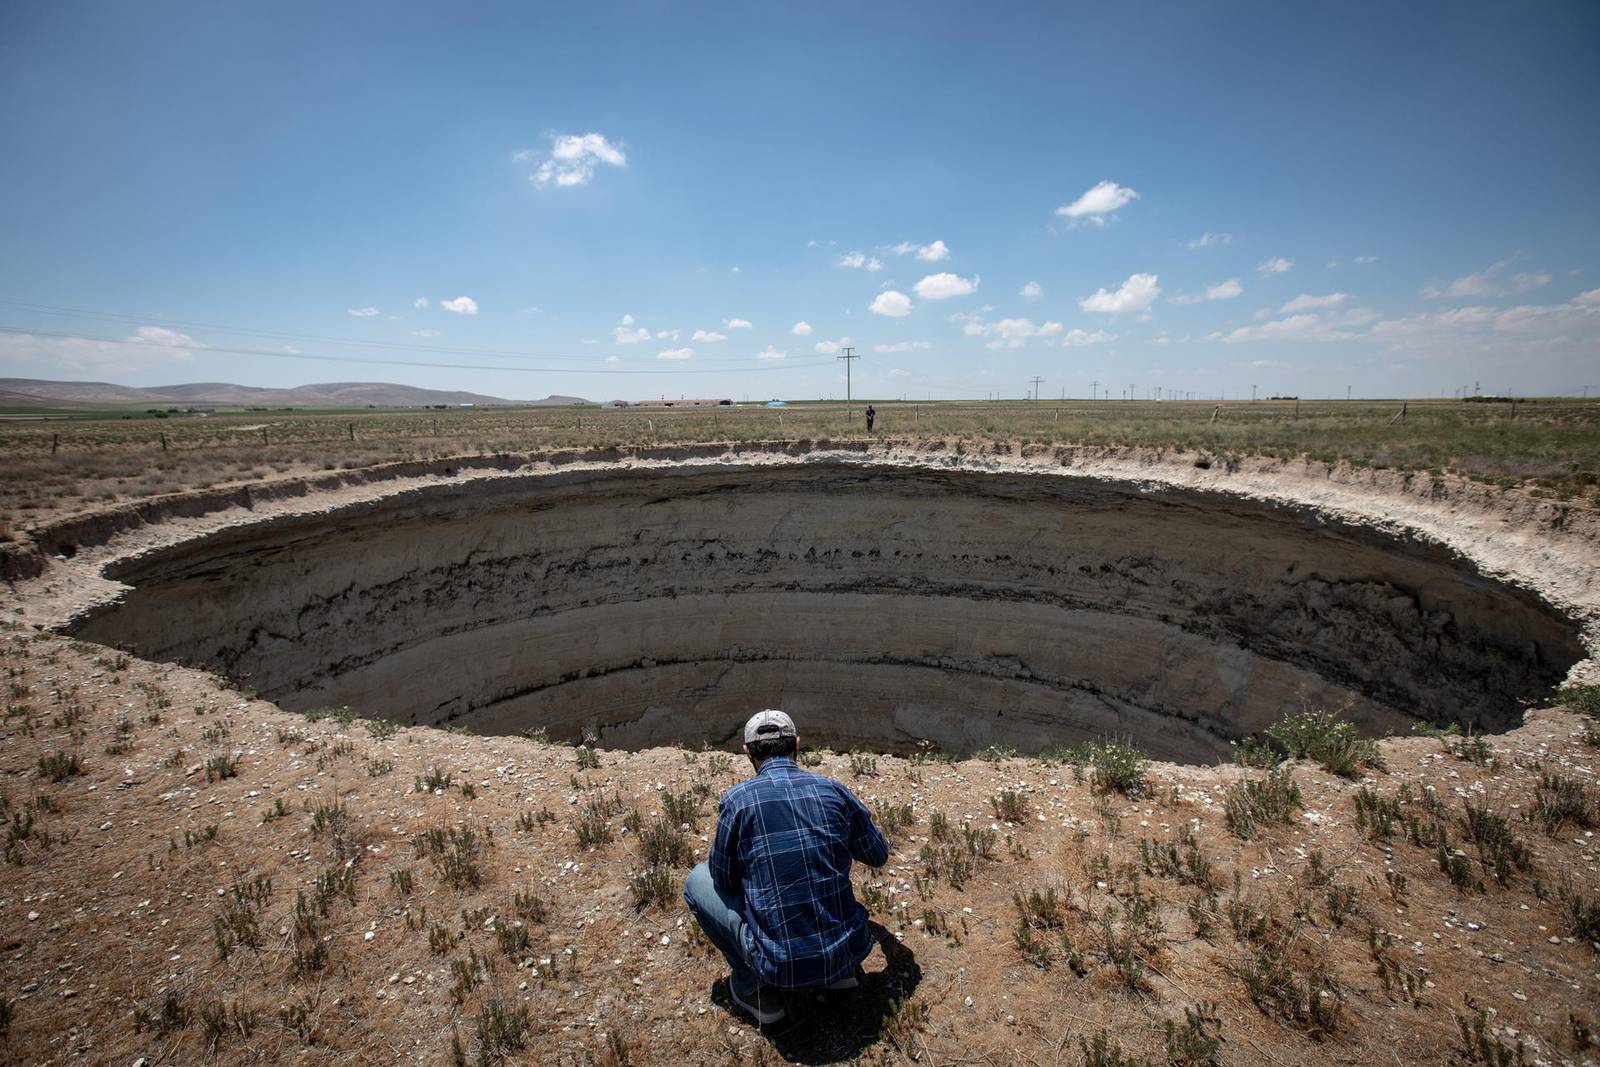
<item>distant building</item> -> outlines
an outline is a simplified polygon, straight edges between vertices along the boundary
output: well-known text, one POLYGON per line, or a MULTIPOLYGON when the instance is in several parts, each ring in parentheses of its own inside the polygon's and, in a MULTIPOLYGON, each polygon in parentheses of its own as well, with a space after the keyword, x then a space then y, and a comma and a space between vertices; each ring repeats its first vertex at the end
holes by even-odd
POLYGON ((726 406, 732 406, 733 402, 730 398, 694 398, 664 399, 650 399, 639 401, 635 406, 646 408, 692 408, 726 406))

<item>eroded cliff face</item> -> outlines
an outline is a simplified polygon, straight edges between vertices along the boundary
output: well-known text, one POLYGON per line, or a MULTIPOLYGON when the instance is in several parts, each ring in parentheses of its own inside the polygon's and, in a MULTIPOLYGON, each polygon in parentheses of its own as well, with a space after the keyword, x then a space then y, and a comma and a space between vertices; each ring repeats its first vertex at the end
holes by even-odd
POLYGON ((1207 762, 1285 713, 1309 706, 1339 707, 1369 731, 1407 730, 1414 717, 1498 731, 1518 721, 1521 701, 1543 697, 1585 653, 1575 625, 1528 592, 1493 582, 1444 548, 1321 519, 1315 512, 1200 491, 1061 475, 941 471, 889 465, 806 464, 557 473, 431 488, 321 514, 237 527, 113 566, 107 573, 134 587, 120 602, 78 621, 77 633, 155 659, 211 666, 292 710, 336 703, 405 723, 466 723, 484 732, 537 731, 628 747, 726 742, 751 709, 780 706, 794 714, 811 744, 907 751, 924 738, 956 754, 999 742, 1025 751, 1110 735, 1130 736, 1160 758, 1207 762))

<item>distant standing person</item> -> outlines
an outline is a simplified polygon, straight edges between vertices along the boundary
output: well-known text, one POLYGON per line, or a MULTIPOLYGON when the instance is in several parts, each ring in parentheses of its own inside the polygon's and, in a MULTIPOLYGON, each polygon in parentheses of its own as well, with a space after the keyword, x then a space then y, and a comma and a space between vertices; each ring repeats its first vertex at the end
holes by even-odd
POLYGON ((716 832, 707 861, 699 863, 685 879, 684 897, 697 922, 731 967, 731 999, 763 1025, 779 1021, 786 1013, 781 990, 856 987, 855 970, 875 944, 865 908, 854 898, 850 876, 852 860, 876 867, 888 862, 889 846, 865 805, 844 784, 797 766, 798 735, 791 717, 779 710, 764 710, 750 718, 744 728, 744 749, 755 769, 755 776, 732 787, 720 801, 716 832))
POLYGON ((874 407, 869 405, 865 411, 866 425, 868 432, 872 432, 876 413, 874 407))

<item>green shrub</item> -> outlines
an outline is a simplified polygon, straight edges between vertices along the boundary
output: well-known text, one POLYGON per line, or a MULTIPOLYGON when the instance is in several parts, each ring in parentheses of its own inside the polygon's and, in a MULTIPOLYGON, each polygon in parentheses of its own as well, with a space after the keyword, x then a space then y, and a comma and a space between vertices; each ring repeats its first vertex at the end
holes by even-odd
POLYGON ((1375 740, 1360 738, 1354 725, 1338 717, 1337 713, 1319 709, 1288 717, 1268 728, 1267 734, 1285 748, 1292 757, 1313 759, 1321 764, 1326 771, 1345 777, 1356 777, 1363 767, 1383 768, 1382 756, 1375 740))
POLYGON ((1107 741, 1091 746, 1088 763, 1092 770, 1095 790, 1102 793, 1119 793, 1132 798, 1141 791, 1149 761, 1142 751, 1130 744, 1114 741, 1107 741))

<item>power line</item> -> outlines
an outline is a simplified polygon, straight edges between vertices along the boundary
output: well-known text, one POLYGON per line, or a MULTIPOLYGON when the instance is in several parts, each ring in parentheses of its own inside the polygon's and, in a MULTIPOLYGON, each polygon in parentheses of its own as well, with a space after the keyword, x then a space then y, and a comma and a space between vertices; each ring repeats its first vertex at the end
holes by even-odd
POLYGON ((847 370, 847 422, 853 422, 853 417, 851 381, 851 368, 853 360, 861 358, 859 354, 856 354, 853 346, 844 346, 842 355, 836 356, 837 359, 845 361, 847 370))
POLYGON ((1040 376, 1035 376, 1030 379, 1034 387, 1034 399, 1038 401, 1039 395, 1039 386, 1043 380, 1040 376))
POLYGON ((157 350, 231 354, 306 361, 464 370, 539 373, 574 373, 620 375, 649 374, 662 375, 748 373, 774 373, 827 365, 824 361, 810 361, 779 366, 721 367, 703 370, 689 369, 626 369, 587 367, 536 367, 389 359, 336 355, 319 355, 304 353, 215 346, 200 344, 165 344, 136 339, 105 337, 57 331, 46 331, 0 324, 0 333, 26 335, 141 347, 157 350))

